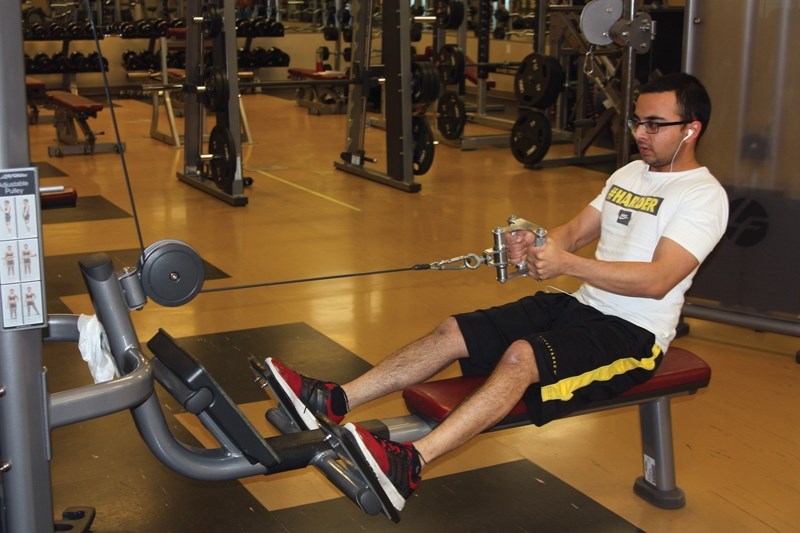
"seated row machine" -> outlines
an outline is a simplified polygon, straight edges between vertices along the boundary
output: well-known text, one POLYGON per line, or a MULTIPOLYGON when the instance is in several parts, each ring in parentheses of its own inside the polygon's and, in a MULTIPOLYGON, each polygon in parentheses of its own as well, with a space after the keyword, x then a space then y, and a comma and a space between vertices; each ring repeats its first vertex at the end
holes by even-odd
MULTIPOLYGON (((103 383, 50 394, 48 416, 51 429, 130 409, 141 437, 155 456, 171 470, 196 480, 217 481, 269 474, 313 466, 319 468, 338 489, 371 516, 382 512, 393 521, 400 521, 397 512, 383 501, 365 473, 335 450, 341 448, 321 431, 299 431, 282 405, 269 411, 267 417, 284 435, 266 438, 260 435, 203 366, 162 329, 147 344, 155 358, 144 357, 129 312, 143 308, 148 298, 164 306, 178 306, 189 302, 201 290, 204 278, 203 262, 192 248, 177 240, 157 241, 145 250, 136 267, 116 271, 108 254, 92 254, 80 261, 80 268, 96 312, 106 332, 113 358, 122 377, 103 383), (190 412, 196 415, 220 445, 215 449, 202 449, 180 442, 171 432, 153 388, 156 380, 190 412)), ((675 485, 669 404, 671 396, 693 393, 708 384, 711 370, 700 358, 682 349, 670 348, 655 378, 618 398, 592 406, 585 412, 639 404, 646 473, 636 481, 634 491, 651 503, 666 508, 678 508, 684 504, 683 492, 675 485)), ((391 419, 360 422, 369 430, 395 440, 414 440, 430 432, 480 382, 480 378, 458 378, 409 387, 403 395, 411 414, 391 419)), ((45 341, 78 342, 77 315, 49 315, 45 341)), ((89 531, 94 514, 92 507, 69 509, 63 515, 75 531, 89 531)), ((523 405, 519 406, 496 429, 528 424, 523 405)), ((496 247, 486 252, 486 262, 500 269, 504 252, 496 247)), ((505 231, 527 228, 525 221, 512 218, 509 228, 495 228, 496 238, 505 231)), ((29 501, 28 512, 51 513, 51 508, 37 508, 29 501)), ((251 362, 258 377, 268 380, 257 362, 251 362)), ((4 486, 6 492, 15 490, 13 486, 4 486)))

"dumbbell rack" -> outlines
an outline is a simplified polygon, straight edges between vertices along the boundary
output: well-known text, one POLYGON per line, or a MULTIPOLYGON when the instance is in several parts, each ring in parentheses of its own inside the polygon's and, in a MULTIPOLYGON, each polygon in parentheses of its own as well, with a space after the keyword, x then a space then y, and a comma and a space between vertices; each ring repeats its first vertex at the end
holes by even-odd
MULTIPOLYGON (((97 69, 89 69, 88 58, 80 54, 80 61, 88 65, 84 67, 75 62, 77 55, 72 55, 72 65, 70 62, 70 53, 71 43, 75 41, 89 40, 93 40, 94 36, 83 33, 79 35, 70 35, 64 34, 57 37, 45 35, 38 36, 26 36, 26 41, 60 41, 62 45, 61 51, 55 54, 49 58, 51 64, 49 72, 32 69, 37 59, 34 59, 31 65, 26 65, 26 74, 62 74, 62 87, 74 94, 78 94, 78 88, 76 78, 77 75, 83 73, 95 73, 100 72, 100 68, 107 67, 107 63, 104 58, 97 57, 98 65, 97 69), (52 67, 53 57, 60 57, 63 64, 59 67, 52 67)), ((102 33, 98 31, 98 38, 103 39, 104 37, 102 33)), ((36 54, 40 58, 42 54, 36 54)))

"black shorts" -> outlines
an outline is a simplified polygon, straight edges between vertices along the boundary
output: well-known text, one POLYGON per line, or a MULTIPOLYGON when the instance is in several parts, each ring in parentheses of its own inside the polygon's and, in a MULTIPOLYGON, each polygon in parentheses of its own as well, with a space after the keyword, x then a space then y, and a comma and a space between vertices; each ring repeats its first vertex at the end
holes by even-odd
POLYGON ((531 386, 524 396, 533 424, 541 425, 579 409, 594 401, 612 398, 652 377, 661 359, 661 352, 652 333, 623 319, 605 314, 579 302, 571 295, 560 293, 550 294, 541 292, 509 304, 454 316, 466 342, 469 357, 460 361, 463 375, 489 375, 511 343, 517 340, 526 340, 533 346, 541 381, 531 386))

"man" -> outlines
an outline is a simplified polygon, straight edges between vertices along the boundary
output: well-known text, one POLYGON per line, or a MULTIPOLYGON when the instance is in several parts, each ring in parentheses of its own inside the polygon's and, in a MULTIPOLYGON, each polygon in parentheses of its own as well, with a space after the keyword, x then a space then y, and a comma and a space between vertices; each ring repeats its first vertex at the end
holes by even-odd
POLYGON ((674 335, 686 292, 697 269, 721 237, 727 225, 728 201, 721 184, 696 160, 695 146, 709 123, 711 103, 700 81, 687 74, 672 74, 642 86, 630 127, 642 157, 612 174, 601 193, 572 220, 551 230, 544 245, 537 247, 530 231, 507 236, 511 263, 526 263, 530 275, 539 281, 566 274, 582 280, 582 286, 573 295, 538 293, 507 305, 449 317, 430 334, 401 349, 358 378, 342 386, 301 376, 276 360, 267 358, 267 365, 278 384, 279 394, 289 401, 307 429, 319 428, 315 411, 339 424, 350 408, 425 380, 457 360, 464 374, 489 374, 487 381, 432 432, 413 443, 395 443, 373 435, 354 423, 343 427, 357 445, 356 454, 371 467, 397 511, 418 484, 423 467, 498 422, 523 398, 534 424, 541 425, 562 416, 588 402, 617 395, 652 377, 674 335), (599 239, 594 259, 580 257, 573 252, 599 239))

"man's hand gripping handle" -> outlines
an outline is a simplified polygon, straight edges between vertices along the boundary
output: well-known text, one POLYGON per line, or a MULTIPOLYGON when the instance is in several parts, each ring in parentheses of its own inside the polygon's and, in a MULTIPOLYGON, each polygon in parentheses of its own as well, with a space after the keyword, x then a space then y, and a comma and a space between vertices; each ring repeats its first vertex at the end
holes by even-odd
POLYGON ((516 271, 509 274, 508 269, 509 265, 508 252, 508 246, 505 240, 505 235, 510 232, 512 235, 517 231, 530 231, 536 236, 535 241, 536 246, 542 246, 546 242, 547 230, 542 227, 523 219, 513 215, 508 218, 508 226, 504 227, 497 227, 492 230, 494 245, 493 247, 484 251, 484 260, 487 264, 496 268, 498 281, 504 283, 509 280, 528 275, 527 267, 524 262, 516 265, 516 271))

